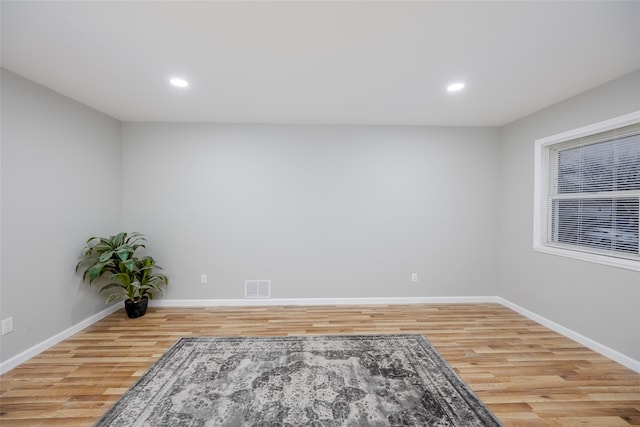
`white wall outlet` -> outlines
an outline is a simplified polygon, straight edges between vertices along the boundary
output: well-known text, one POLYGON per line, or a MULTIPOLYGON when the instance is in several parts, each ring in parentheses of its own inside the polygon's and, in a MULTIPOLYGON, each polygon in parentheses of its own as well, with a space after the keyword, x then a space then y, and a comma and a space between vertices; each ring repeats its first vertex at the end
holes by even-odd
POLYGON ((10 317, 1 321, 1 335, 5 335, 13 331, 13 319, 14 318, 10 317))
POLYGON ((207 284, 208 282, 207 274, 201 274, 201 284, 207 284))
POLYGON ((413 283, 417 283, 418 281, 418 274, 416 273, 412 273, 411 276, 411 282, 413 283))

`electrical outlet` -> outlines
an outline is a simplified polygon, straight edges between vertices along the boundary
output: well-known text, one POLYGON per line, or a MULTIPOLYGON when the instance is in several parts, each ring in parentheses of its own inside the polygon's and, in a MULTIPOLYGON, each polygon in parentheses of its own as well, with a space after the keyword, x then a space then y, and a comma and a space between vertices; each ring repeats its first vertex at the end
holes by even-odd
POLYGON ((14 318, 10 317, 1 321, 1 335, 5 335, 13 331, 13 319, 14 318))
POLYGON ((201 274, 201 284, 207 284, 208 281, 207 274, 201 274))
POLYGON ((413 283, 417 283, 418 281, 418 274, 416 273, 412 273, 411 276, 411 282, 413 283))

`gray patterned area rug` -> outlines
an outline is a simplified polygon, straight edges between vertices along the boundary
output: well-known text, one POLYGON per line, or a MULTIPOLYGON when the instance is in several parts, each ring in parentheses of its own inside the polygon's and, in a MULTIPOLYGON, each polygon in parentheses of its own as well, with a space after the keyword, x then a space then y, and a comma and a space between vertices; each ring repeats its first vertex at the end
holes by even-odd
POLYGON ((95 426, 314 426, 455 426, 468 427, 501 425, 422 335, 358 335, 354 336, 327 336, 235 338, 214 337, 182 338, 145 373, 98 422, 95 426))

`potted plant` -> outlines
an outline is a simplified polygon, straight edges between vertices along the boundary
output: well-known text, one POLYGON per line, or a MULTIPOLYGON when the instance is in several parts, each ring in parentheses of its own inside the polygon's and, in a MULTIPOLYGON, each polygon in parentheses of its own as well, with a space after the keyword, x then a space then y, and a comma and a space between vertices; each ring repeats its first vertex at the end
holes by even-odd
POLYGON ((153 298, 155 292, 162 294, 162 287, 168 285, 168 280, 167 276, 156 271, 162 269, 151 256, 137 257, 135 252, 140 248, 145 248, 145 237, 140 233, 130 233, 122 232, 114 236, 106 237, 92 237, 87 240, 80 259, 76 266, 76 272, 84 266, 83 280, 88 280, 90 284, 98 278, 104 275, 109 275, 109 282, 100 288, 100 292, 111 289, 113 292, 107 298, 106 304, 119 299, 125 299, 125 310, 130 318, 142 317, 146 312, 148 300, 153 298))

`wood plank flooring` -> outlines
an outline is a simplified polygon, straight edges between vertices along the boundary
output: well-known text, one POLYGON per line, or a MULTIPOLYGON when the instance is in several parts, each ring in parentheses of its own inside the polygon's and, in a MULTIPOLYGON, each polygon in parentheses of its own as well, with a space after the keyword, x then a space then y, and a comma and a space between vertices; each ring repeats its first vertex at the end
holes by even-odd
POLYGON ((17 367, 0 377, 0 426, 91 426, 180 336, 258 336, 332 334, 417 333, 424 335, 502 422, 506 426, 640 426, 640 375, 498 304, 436 304, 432 305, 267 307, 150 308, 144 318, 128 319, 122 310, 115 313, 17 367))

